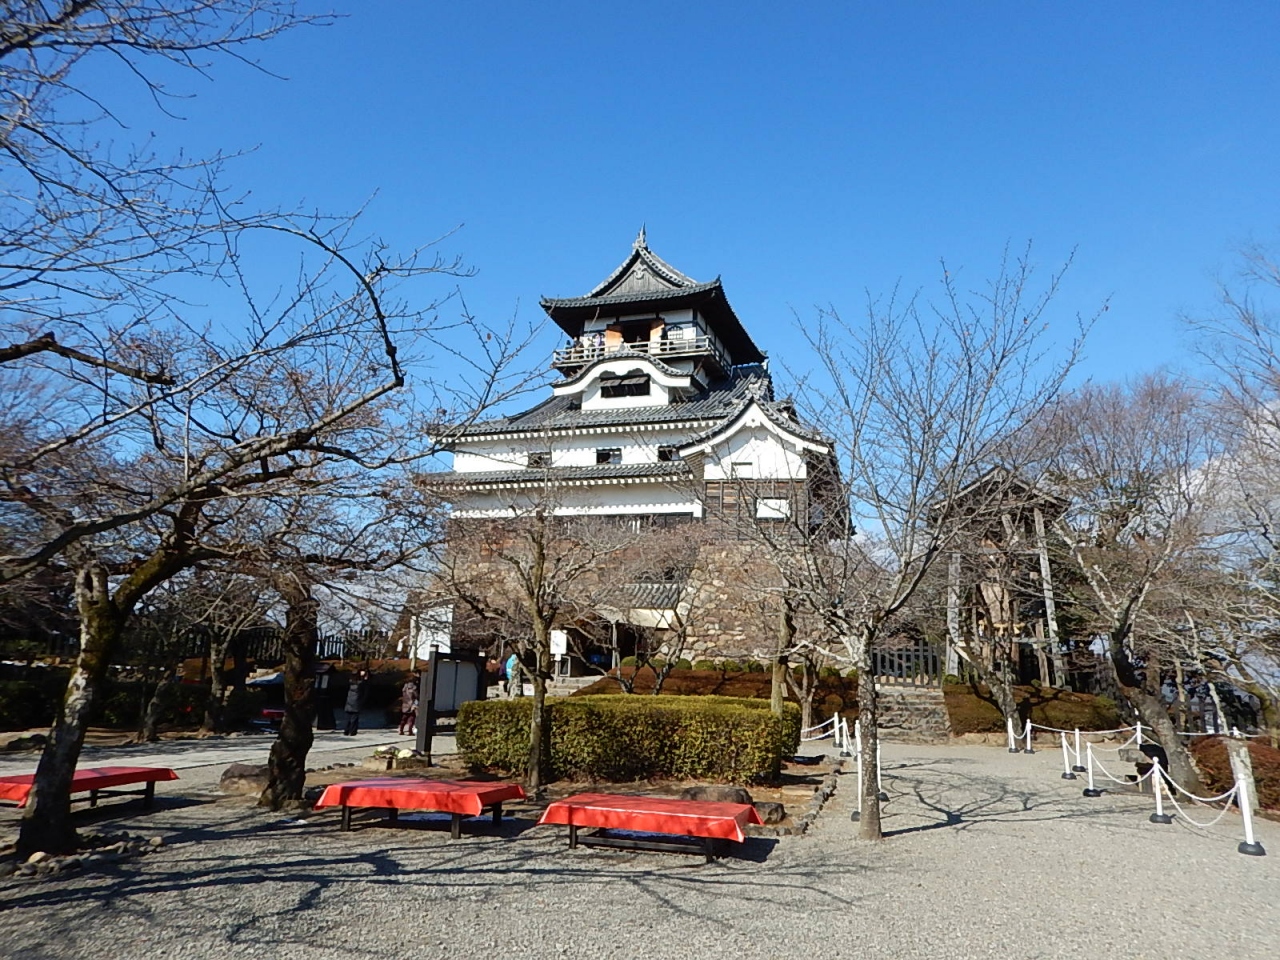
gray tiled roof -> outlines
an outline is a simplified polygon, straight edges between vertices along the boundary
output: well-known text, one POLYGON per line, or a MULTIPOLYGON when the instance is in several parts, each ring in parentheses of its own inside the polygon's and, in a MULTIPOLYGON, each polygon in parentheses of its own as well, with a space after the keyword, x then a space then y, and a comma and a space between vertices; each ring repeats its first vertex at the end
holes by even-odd
POLYGON ((606 464, 571 467, 539 468, 512 468, 494 471, 459 472, 455 471, 426 474, 422 476, 423 482, 435 487, 451 487, 518 483, 547 484, 618 479, 680 479, 690 476, 689 466, 680 460, 636 464, 606 464))
POLYGON ((669 299, 677 299, 714 291, 722 285, 718 278, 715 280, 689 286, 659 290, 648 291, 641 295, 634 293, 600 296, 589 296, 569 298, 544 298, 540 301, 544 309, 582 307, 602 307, 615 304, 624 304, 641 300, 647 303, 669 299))
POLYGON ((605 598, 606 602, 634 609, 649 609, 670 610, 675 608, 686 587, 684 579, 670 582, 654 582, 650 583, 634 582, 617 585, 605 598))
MULTIPOLYGON (((653 276, 660 278, 667 284, 678 287, 698 286, 697 281, 678 270, 651 251, 648 246, 645 229, 642 227, 633 243, 631 254, 607 277, 588 294, 587 298, 596 298, 622 284, 637 262, 644 264, 653 276)), ((658 285, 649 283, 651 289, 658 285)))
POLYGON ((599 427, 691 422, 715 423, 733 415, 757 391, 766 399, 771 398, 771 386, 768 375, 761 367, 753 365, 735 369, 734 375, 712 385, 705 394, 692 399, 667 405, 610 410, 582 411, 577 397, 554 397, 528 410, 510 417, 475 424, 464 430, 464 438, 516 432, 539 432, 599 427))

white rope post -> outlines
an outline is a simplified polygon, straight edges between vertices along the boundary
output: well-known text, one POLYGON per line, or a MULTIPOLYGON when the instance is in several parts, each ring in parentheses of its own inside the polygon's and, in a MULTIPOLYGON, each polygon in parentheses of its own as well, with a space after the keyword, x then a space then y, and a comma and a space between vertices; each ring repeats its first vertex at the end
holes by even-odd
POLYGON ((883 789, 882 780, 881 742, 877 737, 876 750, 877 755, 876 760, 877 786, 878 799, 882 802, 887 802, 890 798, 883 789))
POLYGON ((1033 726, 1029 719, 1026 721, 1025 732, 1025 747, 1023 751, 1026 754, 1034 754, 1034 750, 1032 746, 1032 736, 1033 726))
POLYGON ((1081 763, 1081 737, 1079 728, 1074 728, 1074 762, 1071 769, 1075 773, 1081 773, 1086 772, 1084 767, 1081 763))
POLYGON ((1227 743, 1229 758, 1234 776, 1236 801, 1242 816, 1245 839, 1238 846, 1238 853, 1250 856, 1265 856, 1265 851, 1261 844, 1257 842, 1254 834, 1252 817, 1253 799, 1252 793, 1253 779, 1247 741, 1236 741, 1227 743))
POLYGON ((1007 718, 1006 722, 1008 746, 1008 752, 1012 754, 1020 753, 1014 732, 1013 722, 1013 718, 1007 718))
POLYGON ((856 760, 856 768, 857 784, 855 804, 855 809, 851 814, 851 821, 859 823, 861 816, 861 805, 863 796, 864 776, 864 769, 861 742, 860 721, 855 719, 854 732, 854 749, 856 760))
POLYGON ((1091 743, 1086 743, 1087 773, 1088 786, 1084 789, 1083 796, 1093 798, 1102 796, 1103 791, 1095 787, 1093 765, 1094 767, 1091 743))
POLYGON ((1164 813, 1163 804, 1164 780, 1164 771, 1158 759, 1153 758, 1152 777, 1152 785, 1155 798, 1155 811, 1149 818, 1150 822, 1160 824, 1172 824, 1172 817, 1164 813))
POLYGON ((1070 751, 1065 733, 1061 733, 1060 736, 1064 771, 1060 777, 1065 780, 1074 780, 1077 778, 1071 767, 1070 758, 1070 751))
POLYGON ((1140 720, 1136 722, 1135 733, 1135 744, 1140 747, 1143 745, 1142 728, 1142 724, 1140 720))

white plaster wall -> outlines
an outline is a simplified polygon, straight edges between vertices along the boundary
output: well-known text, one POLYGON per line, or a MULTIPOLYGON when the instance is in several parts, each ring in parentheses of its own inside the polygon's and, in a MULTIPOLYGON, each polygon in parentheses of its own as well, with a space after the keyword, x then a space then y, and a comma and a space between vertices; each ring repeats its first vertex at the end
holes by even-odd
POLYGON ((732 463, 747 462, 753 464, 753 474, 756 479, 801 480, 807 476, 807 464, 796 448, 762 426, 742 429, 724 442, 714 447, 704 466, 706 480, 732 479, 732 463))
POLYGON ((540 490, 503 490, 458 496, 452 513, 459 518, 495 518, 527 515, 540 506, 559 515, 598 515, 690 513, 701 517, 702 507, 690 484, 633 483, 624 485, 608 485, 540 490))
POLYGON ((469 442, 454 452, 453 469, 460 472, 481 472, 526 467, 528 452, 551 451, 553 467, 596 465, 596 450, 600 448, 621 448, 623 464, 657 463, 659 446, 676 445, 687 442, 701 431, 688 429, 658 429, 651 431, 629 431, 570 436, 557 436, 516 441, 469 442))
POLYGON ((526 467, 528 452, 535 449, 546 449, 535 443, 519 443, 511 441, 501 441, 488 443, 469 443, 455 450, 453 461, 453 469, 461 472, 479 472, 509 469, 514 466, 526 467))
POLYGON ((653 369, 647 365, 628 364, 619 362, 604 364, 595 371, 582 392, 581 409, 585 411, 637 408, 669 405, 670 400, 670 390, 651 375, 653 369), (619 368, 622 375, 637 375, 642 374, 651 377, 649 394, 642 396, 628 396, 612 398, 606 398, 601 395, 599 379, 600 375, 615 366, 619 368))

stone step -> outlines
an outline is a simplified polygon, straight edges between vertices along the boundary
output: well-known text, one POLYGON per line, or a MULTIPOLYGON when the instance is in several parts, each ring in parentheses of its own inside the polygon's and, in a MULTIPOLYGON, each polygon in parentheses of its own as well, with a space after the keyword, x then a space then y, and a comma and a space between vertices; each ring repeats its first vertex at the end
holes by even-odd
POLYGON ((947 740, 950 736, 950 724, 942 692, 939 688, 900 686, 889 684, 877 684, 879 725, 885 739, 934 742, 947 740))

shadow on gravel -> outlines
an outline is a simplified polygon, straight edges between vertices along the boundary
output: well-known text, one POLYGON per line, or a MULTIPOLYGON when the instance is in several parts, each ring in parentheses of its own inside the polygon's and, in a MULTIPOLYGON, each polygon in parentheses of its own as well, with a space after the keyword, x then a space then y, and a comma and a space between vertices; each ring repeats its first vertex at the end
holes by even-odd
POLYGON ((964 768, 974 764, 965 758, 939 758, 898 763, 884 768, 885 787, 891 798, 886 805, 887 821, 892 821, 893 815, 923 819, 927 822, 895 829, 888 822, 883 835, 890 837, 950 828, 965 830, 977 825, 1000 822, 1060 821, 1096 817, 1098 810, 1080 810, 1076 793, 1052 793, 1047 790, 1020 789, 1002 779, 968 773, 964 768), (916 806, 906 810, 894 810, 894 802, 908 797, 914 799, 916 806))
POLYGON ((323 927, 334 899, 359 902, 369 888, 388 886, 395 897, 425 904, 516 896, 554 903, 560 897, 644 901, 731 931, 721 908, 727 896, 741 912, 776 908, 779 902, 802 902, 809 917, 847 912, 852 901, 832 891, 848 888, 850 873, 871 876, 884 867, 863 865, 875 859, 845 850, 836 858, 809 847, 805 856, 777 858, 778 839, 753 837, 729 856, 707 865, 700 856, 569 849, 562 827, 532 830, 532 820, 505 820, 496 835, 491 824, 478 824, 456 841, 436 829, 372 829, 343 833, 334 821, 291 826, 278 818, 247 825, 233 810, 217 821, 188 825, 158 852, 86 875, 60 881, 0 885, 0 911, 14 924, 16 911, 35 911, 43 924, 74 931, 125 923, 137 925, 141 937, 149 927, 201 930, 228 943, 252 944, 262 949, 279 940, 283 920, 294 929, 299 922, 323 927))

